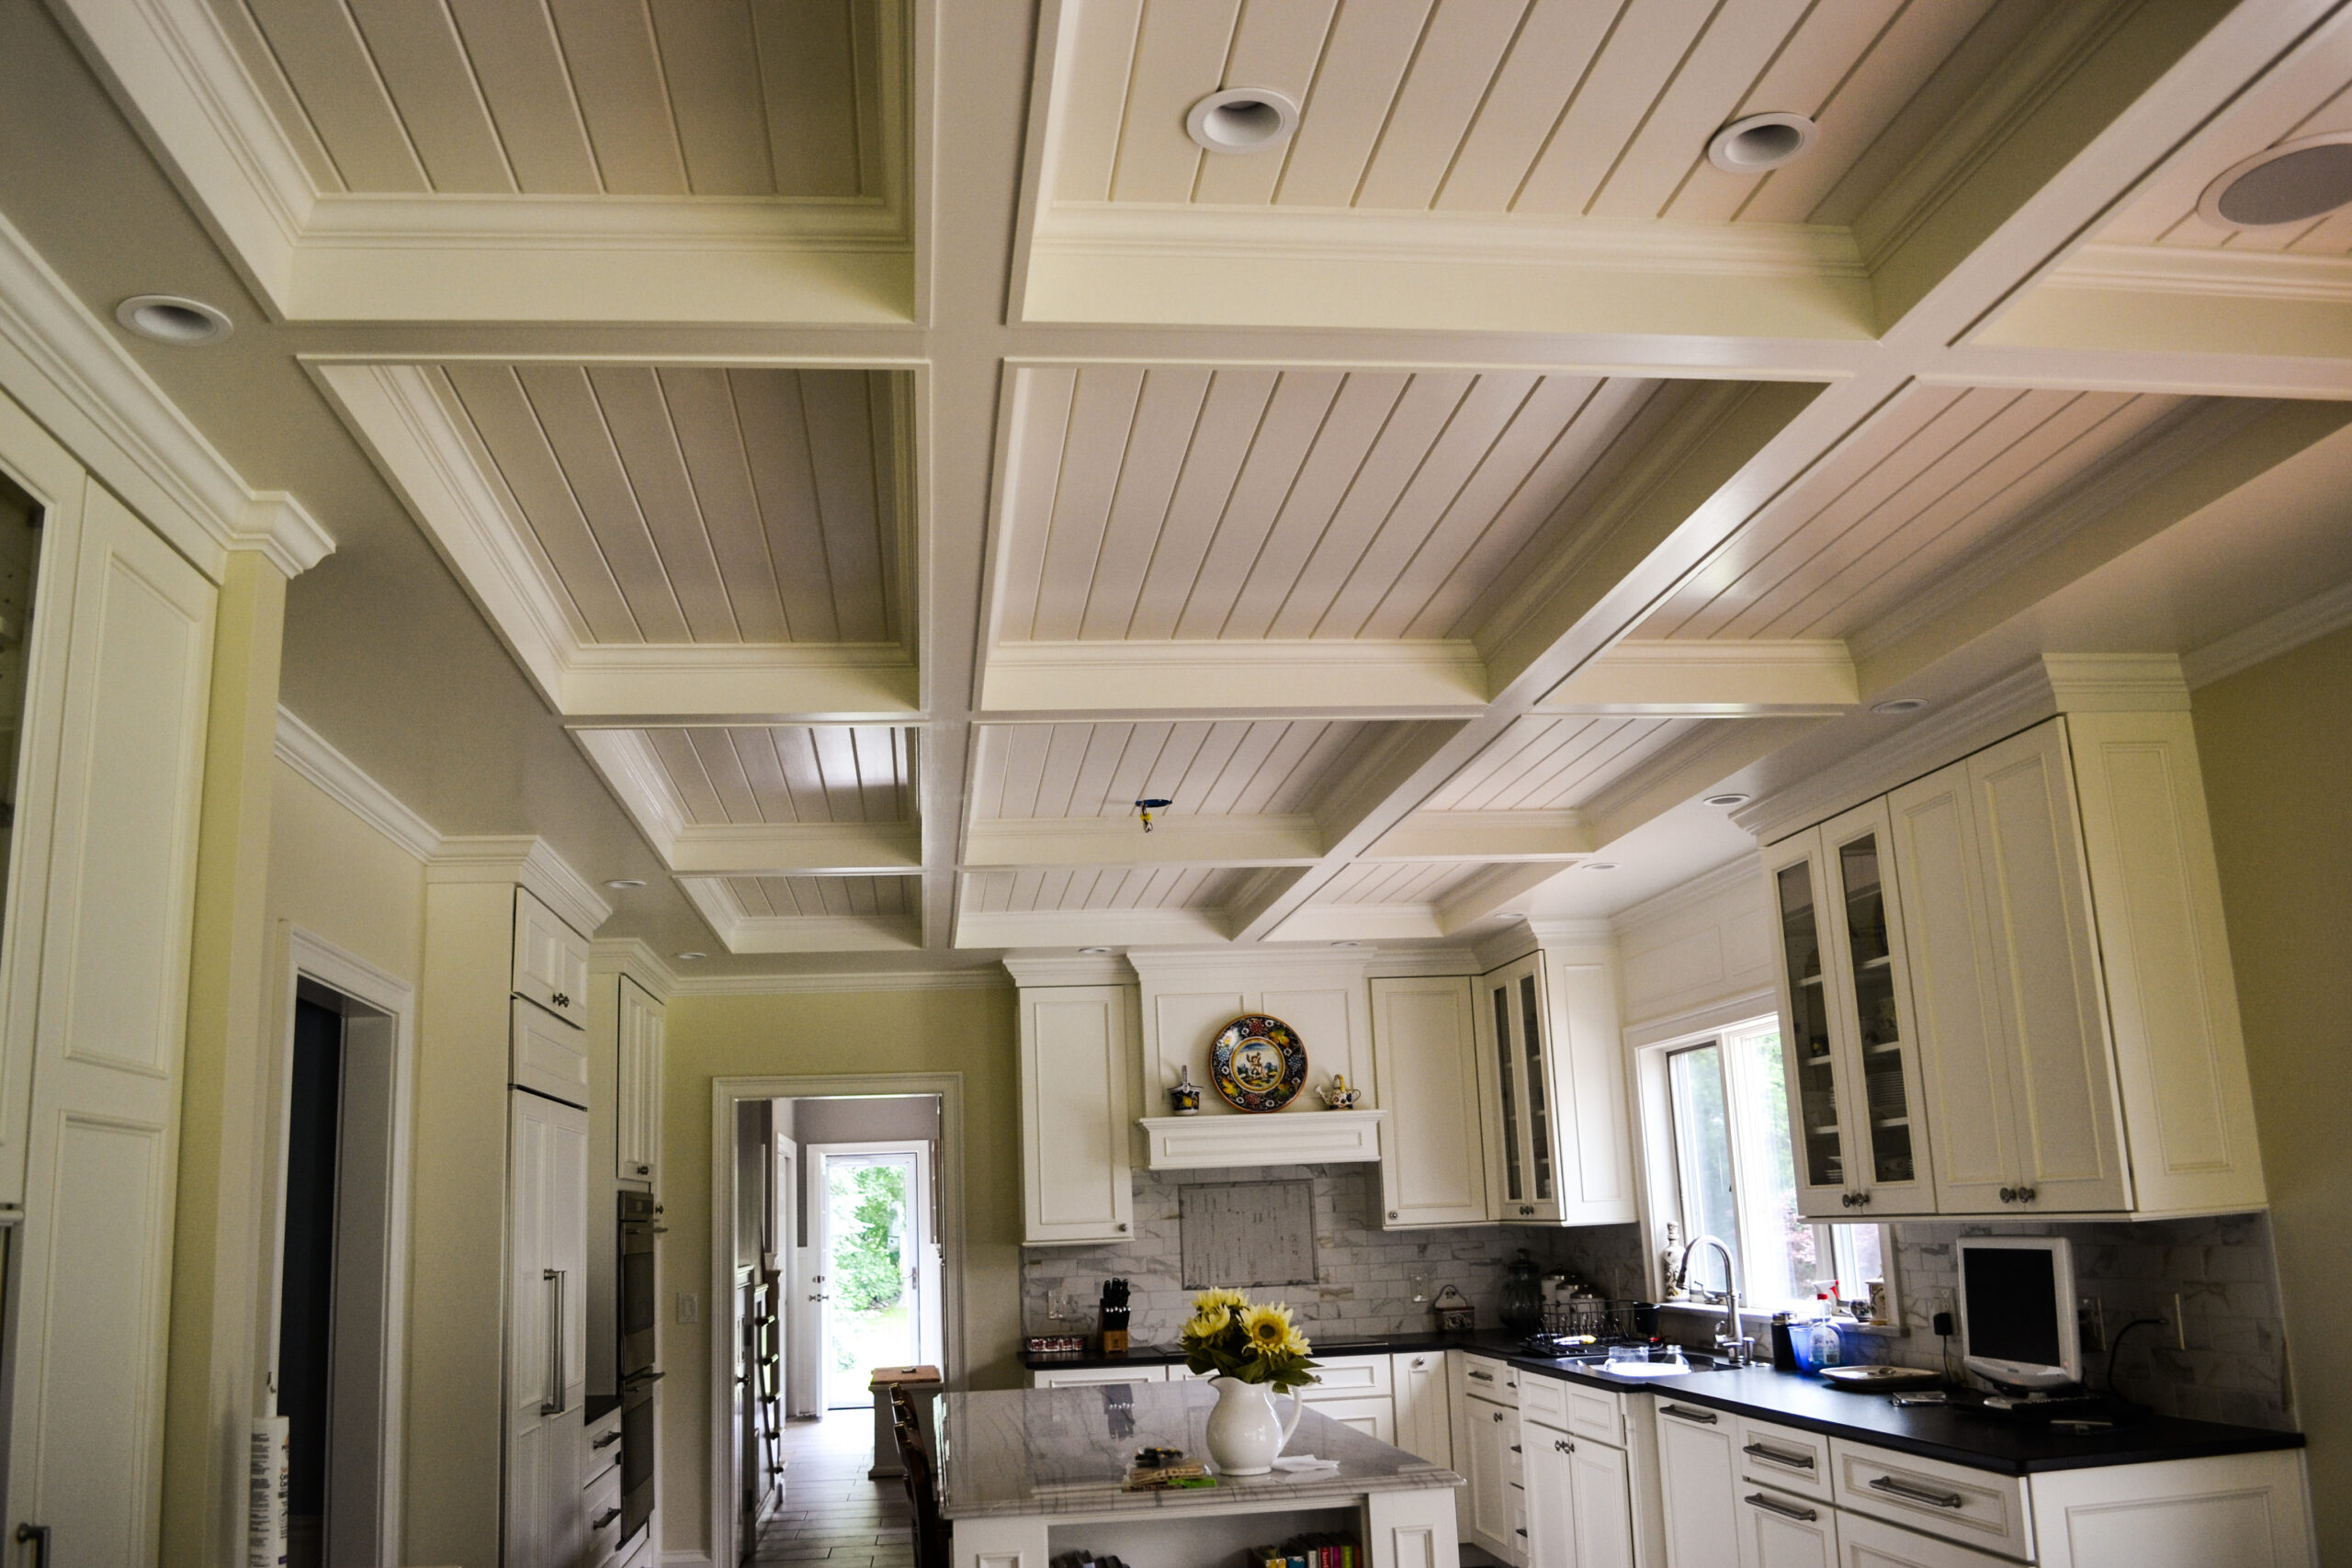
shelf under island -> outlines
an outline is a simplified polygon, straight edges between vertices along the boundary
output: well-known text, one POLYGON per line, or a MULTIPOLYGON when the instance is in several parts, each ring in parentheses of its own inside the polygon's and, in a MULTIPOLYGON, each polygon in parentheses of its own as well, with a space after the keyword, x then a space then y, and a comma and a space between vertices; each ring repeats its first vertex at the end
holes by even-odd
POLYGON ((1050 1559, 1075 1550, 1123 1559, 1129 1568, 1243 1568, 1245 1551, 1305 1534, 1337 1535, 1359 1544, 1362 1568, 1459 1568, 1453 1489, 1464 1483, 1456 1473, 1306 1409, 1284 1453, 1337 1461, 1337 1468, 1220 1477, 1211 1489, 1127 1491, 1125 1483, 1137 1451, 1151 1447, 1181 1450, 1193 1461, 1207 1463, 1206 1421, 1217 1396, 1207 1382, 1147 1382, 944 1395, 939 1432, 941 1514, 952 1525, 954 1568, 1047 1568, 1050 1559))

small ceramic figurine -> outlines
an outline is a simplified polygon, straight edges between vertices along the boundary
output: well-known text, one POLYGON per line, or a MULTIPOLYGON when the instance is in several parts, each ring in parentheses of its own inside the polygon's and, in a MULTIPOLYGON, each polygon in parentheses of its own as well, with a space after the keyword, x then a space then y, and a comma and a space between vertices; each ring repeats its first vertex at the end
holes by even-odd
POLYGON ((1317 1091, 1328 1109, 1335 1111, 1351 1111, 1356 1108, 1362 1091, 1350 1086, 1342 1074, 1335 1074, 1328 1087, 1317 1091))
POLYGON ((1189 1081, 1189 1068, 1185 1067, 1180 1074, 1180 1081, 1167 1090, 1173 1114, 1191 1115, 1198 1113, 1202 1101, 1202 1089, 1189 1081))

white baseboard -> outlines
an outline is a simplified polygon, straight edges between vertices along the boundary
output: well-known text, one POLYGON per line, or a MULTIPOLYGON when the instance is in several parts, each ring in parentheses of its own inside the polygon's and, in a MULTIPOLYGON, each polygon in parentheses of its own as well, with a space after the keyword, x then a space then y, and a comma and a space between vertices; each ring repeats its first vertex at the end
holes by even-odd
POLYGON ((663 1568, 710 1568, 710 1559, 706 1552, 695 1551, 663 1551, 659 1557, 663 1568))

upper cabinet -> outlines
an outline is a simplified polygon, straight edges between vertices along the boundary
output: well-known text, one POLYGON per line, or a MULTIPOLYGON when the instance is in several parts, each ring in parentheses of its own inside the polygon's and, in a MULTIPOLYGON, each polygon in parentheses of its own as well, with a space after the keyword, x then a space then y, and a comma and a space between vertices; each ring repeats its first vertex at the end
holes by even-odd
POLYGON ((1462 976, 1373 979, 1370 984, 1374 1061, 1389 1110, 1380 1132, 1385 1227, 1485 1223, 1490 1218, 1482 1138, 1472 979, 1462 976))
POLYGON ((618 999, 616 1061, 615 1176, 623 1180, 652 1183, 658 1180, 660 1124, 665 1018, 663 1004, 631 978, 623 975, 617 981, 618 999))
POLYGON ((1119 1241, 1131 1235, 1133 1220, 1131 1068, 1134 987, 1118 985, 1023 985, 1020 994, 1023 1241, 1030 1245, 1119 1241))
POLYGON ((1804 1212, 1820 1218, 1930 1212, 1948 1214, 2180 1213, 2259 1207, 2266 1201, 2211 845, 2188 714, 2163 711, 2068 713, 1971 755, 1845 817, 1774 845, 1765 863, 1786 939, 1782 1005, 1791 1118, 1804 1212))
POLYGON ((1765 860, 1780 928, 1783 1077, 1794 1150, 1800 1212, 1808 1217, 1834 1219, 1934 1213, 1936 1201, 1924 1130, 1916 1124, 1921 1089, 1902 908, 1890 856, 1888 804, 1882 799, 1775 845, 1765 860))
POLYGON ((1579 1224, 1623 1223, 1635 1218, 1623 1063, 1611 951, 1604 945, 1545 944, 1535 953, 1479 977, 1473 1006, 1485 1107, 1488 1215, 1498 1221, 1579 1224))
POLYGON ((587 986, 590 943, 527 889, 516 888, 513 951, 513 992, 577 1026, 585 1027, 588 1018, 587 986))

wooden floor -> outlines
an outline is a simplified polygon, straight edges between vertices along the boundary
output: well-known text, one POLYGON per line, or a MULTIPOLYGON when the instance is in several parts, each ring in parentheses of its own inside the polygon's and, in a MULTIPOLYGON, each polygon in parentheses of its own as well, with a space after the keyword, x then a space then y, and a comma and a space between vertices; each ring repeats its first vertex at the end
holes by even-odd
POLYGON ((758 1563, 824 1564, 824 1568, 913 1568, 910 1516, 901 1483, 866 1479, 873 1461, 873 1417, 869 1409, 833 1411, 821 1420, 793 1420, 785 1425, 781 1443, 786 1461, 783 1506, 763 1528, 748 1561, 758 1563))

